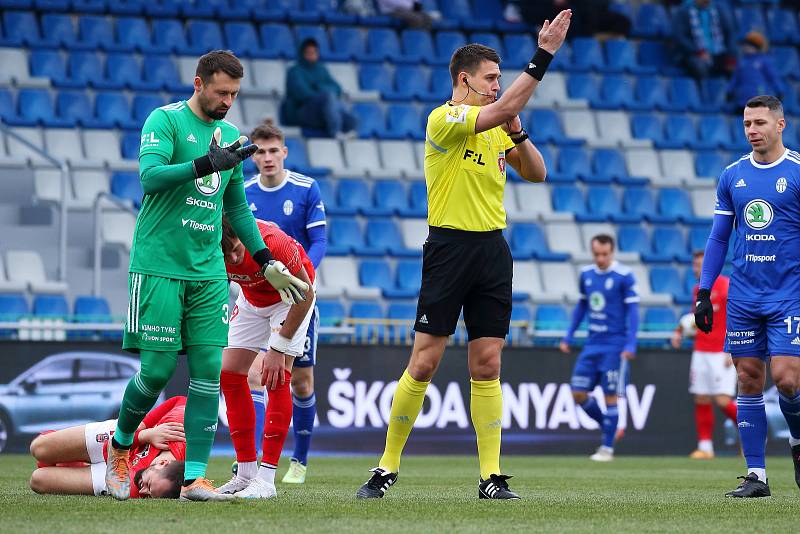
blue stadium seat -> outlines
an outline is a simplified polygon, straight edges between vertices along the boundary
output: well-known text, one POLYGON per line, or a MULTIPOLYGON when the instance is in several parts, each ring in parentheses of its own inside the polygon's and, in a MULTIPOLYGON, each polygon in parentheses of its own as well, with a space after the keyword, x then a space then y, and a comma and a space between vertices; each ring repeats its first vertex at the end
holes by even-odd
POLYGON ((583 99, 587 100, 592 104, 600 101, 600 96, 596 79, 594 75, 586 73, 576 73, 570 75, 567 80, 567 91, 570 98, 575 99, 583 99))
POLYGON ((640 225, 621 225, 618 230, 619 250, 626 252, 636 252, 643 256, 652 253, 652 248, 650 239, 644 227, 640 225))
POLYGON ((66 64, 63 57, 60 52, 53 50, 41 50, 33 49, 29 56, 29 71, 32 76, 49 78, 53 84, 59 87, 69 86, 70 82, 67 75, 66 64))
POLYGON ((670 30, 669 15, 663 5, 655 3, 643 3, 638 6, 632 27, 632 35, 636 37, 645 38, 659 38, 669 36, 670 30))
POLYGON ((339 301, 331 300, 317 300, 316 304, 319 310, 318 316, 320 320, 320 324, 324 326, 340 326, 342 323, 346 315, 344 307, 339 301))
POLYGON ((328 215, 355 215, 355 210, 339 210, 333 181, 325 179, 316 180, 320 190, 320 197, 324 204, 326 213, 328 215))
POLYGON ((585 222, 591 221, 596 222, 612 221, 618 223, 622 223, 639 222, 640 218, 639 216, 626 213, 623 211, 620 199, 614 188, 610 186, 593 186, 588 189, 587 196, 587 204, 589 216, 576 217, 576 221, 585 222))
POLYGON ((213 13, 202 0, 198 2, 190 4, 185 3, 178 0, 160 0, 143 3, 143 11, 148 17, 155 18, 164 18, 177 19, 181 12, 181 7, 186 7, 186 12, 185 16, 188 18, 192 16, 204 17, 210 17, 213 13), (187 14, 190 10, 194 12, 192 15, 187 14))
POLYGON ((605 63, 602 50, 599 42, 592 37, 577 37, 572 40, 572 60, 571 64, 568 68, 568 70, 584 72, 587 71, 598 71, 603 70, 605 63))
POLYGON ((635 109, 642 110, 651 110, 657 108, 661 108, 667 101, 666 90, 663 83, 659 77, 655 76, 645 75, 637 78, 634 93, 635 101, 635 109))
POLYGON ((289 168, 306 175, 316 177, 330 174, 330 169, 322 167, 312 167, 309 162, 305 144, 301 139, 293 138, 285 138, 285 144, 289 152, 285 164, 289 168))
POLYGON ((63 295, 39 295, 34 297, 32 308, 34 316, 45 318, 65 318, 69 316, 69 308, 66 299, 63 295))
MULTIPOLYGON (((109 305, 106 299, 102 297, 86 296, 80 296, 75 299, 73 310, 74 310, 74 322, 79 323, 108 323, 112 322, 112 318, 109 305)), ((90 330, 70 331, 68 337, 72 339, 88 338, 94 335, 100 335, 106 338, 121 337, 121 333, 115 332, 98 332, 90 330)))
POLYGON ((547 239, 539 226, 534 223, 521 222, 513 224, 510 234, 509 243, 512 253, 513 258, 519 260, 537 259, 541 261, 565 261, 569 260, 569 254, 551 252, 547 243, 547 239))
POLYGON ((142 94, 134 96, 132 107, 134 120, 140 124, 143 124, 145 120, 153 110, 166 104, 163 98, 158 95, 148 94, 142 94))
POLYGON ((328 53, 328 60, 335 61, 359 61, 366 53, 366 43, 364 35, 361 29, 357 27, 334 26, 330 29, 332 50, 328 53))
POLYGON ((145 56, 142 64, 147 66, 143 70, 143 82, 133 84, 133 89, 137 89, 148 90, 153 84, 169 91, 176 92, 186 92, 191 91, 191 87, 182 84, 177 68, 171 57, 157 56, 145 56))
POLYGON ((0 88, 0 119, 10 124, 16 120, 16 108, 14 104, 14 100, 11 93, 8 89, 0 88))
POLYGON ((259 58, 268 58, 270 55, 264 52, 255 27, 250 22, 225 22, 223 30, 227 48, 233 51, 238 57, 259 58))
POLYGON ((111 177, 110 191, 114 195, 122 199, 130 201, 136 208, 140 208, 143 197, 143 192, 138 172, 114 172, 111 177))
POLYGON ((669 217, 675 217, 687 224, 697 224, 705 221, 695 216, 692 209, 691 201, 687 192, 683 189, 671 188, 662 188, 659 193, 658 205, 660 214, 669 217))
MULTIPOLYGON (((657 212, 655 200, 651 189, 646 187, 630 187, 623 190, 622 207, 624 213, 639 220, 646 219, 650 220, 657 212)), ((668 220, 659 220, 656 222, 671 222, 668 220)))
POLYGON ((389 298, 386 292, 395 289, 394 278, 391 267, 387 261, 380 259, 369 259, 359 261, 359 282, 361 286, 368 287, 375 287, 381 289, 383 296, 389 298))
POLYGON ((360 179, 342 179, 338 181, 337 195, 338 205, 342 208, 349 208, 354 209, 363 213, 363 208, 372 208, 372 197, 368 183, 360 179))
POLYGON ((108 81, 130 89, 137 87, 137 90, 160 90, 160 84, 143 82, 139 63, 134 55, 121 53, 108 54, 106 63, 107 69, 108 81))
POLYGON ((771 48, 771 54, 774 58, 774 62, 778 72, 782 77, 796 80, 800 78, 800 56, 795 46, 776 46, 771 48))
POLYGON ((323 26, 302 24, 295 26, 294 30, 296 42, 300 45, 306 38, 312 38, 316 40, 319 46, 320 56, 323 60, 327 60, 331 51, 331 47, 327 32, 323 26))
POLYGON ((410 100, 419 99, 426 97, 429 91, 429 75, 428 70, 416 65, 400 65, 396 67, 394 75, 394 88, 390 91, 382 93, 383 100, 405 102, 410 100))
POLYGON ((504 48, 507 54, 503 58, 503 65, 510 68, 519 69, 527 67, 530 57, 530 50, 534 50, 536 46, 532 36, 526 33, 519 34, 506 34, 504 37, 504 48))
POLYGON ((797 12, 794 10, 771 6, 767 11, 767 24, 768 36, 771 43, 778 44, 800 44, 800 28, 798 25, 797 12))
POLYGON ((598 183, 607 183, 613 180, 623 183, 628 177, 626 164, 623 156, 618 150, 610 148, 600 148, 594 150, 592 157, 592 173, 589 177, 585 177, 583 181, 598 183))
POLYGON ((386 334, 386 328, 382 321, 384 317, 384 313, 380 304, 373 302, 356 301, 352 305, 350 311, 349 316, 355 319, 368 320, 373 321, 368 323, 359 323, 354 325, 355 332, 354 335, 357 342, 377 343, 378 341, 383 340, 386 334))
POLYGON ((358 119, 357 131, 359 138, 371 138, 375 137, 382 138, 391 138, 386 130, 386 123, 383 110, 380 104, 373 102, 355 102, 351 109, 353 113, 358 119))
POLYGON ((69 68, 70 86, 81 88, 88 86, 97 89, 120 89, 124 88, 124 84, 113 80, 106 80, 104 67, 98 55, 93 52, 89 52, 73 51, 69 58, 69 68))
POLYGON ((455 31, 441 31, 443 32, 438 32, 435 38, 436 54, 436 58, 441 61, 449 62, 454 51, 458 48, 467 44, 465 37, 462 33, 455 31))
POLYGON ((566 310, 561 305, 541 305, 536 308, 534 318, 536 330, 565 330, 569 325, 569 318, 566 310))
POLYGON ((422 100, 426 102, 442 104, 440 103, 448 99, 452 92, 452 85, 450 73, 448 68, 443 66, 436 66, 431 69, 430 84, 430 90, 425 94, 421 96, 422 100))
POLYGON ((116 29, 117 41, 123 51, 137 51, 141 53, 154 54, 169 53, 170 49, 165 46, 160 46, 153 44, 149 26, 145 19, 138 17, 118 17, 116 20, 116 29))
POLYGON ((609 110, 641 108, 637 104, 634 97, 633 87, 628 77, 621 75, 610 74, 603 77, 600 83, 597 100, 591 103, 592 107, 596 109, 605 109, 609 110))
POLYGON ((259 31, 263 47, 262 51, 266 57, 271 58, 292 59, 297 56, 298 46, 290 27, 284 24, 270 23, 261 24, 259 31))
MULTIPOLYGON (((744 131, 743 124, 741 118, 737 116, 737 120, 730 121, 731 133, 731 141, 726 149, 734 152, 731 159, 731 162, 739 159, 744 153, 748 153, 752 151, 751 145, 747 141, 744 131)), ((784 144, 788 143, 785 138, 787 134, 785 129, 784 134, 784 144)))
POLYGON ((702 125, 699 129, 699 139, 692 143, 694 149, 708 149, 725 148, 731 145, 732 142, 730 128, 727 118, 722 115, 703 117, 702 125))
POLYGON ((658 71, 654 65, 640 65, 637 58, 636 42, 628 39, 610 39, 604 42, 606 72, 627 72, 633 74, 654 74, 658 71))
POLYGON ((109 12, 114 15, 139 15, 143 13, 144 9, 144 3, 139 0, 118 0, 110 3, 107 7, 109 12))
POLYGON ((382 94, 393 91, 393 71, 383 64, 367 64, 360 65, 359 70, 359 85, 362 90, 371 91, 378 91, 382 94))
POLYGON ((439 6, 442 14, 442 18, 448 20, 466 20, 472 17, 472 7, 470 4, 469 0, 447 0, 439 3, 439 6))
POLYGON ((395 30, 388 28, 375 28, 369 30, 367 34, 366 47, 366 52, 359 57, 363 61, 367 61, 380 62, 384 61, 395 62, 403 57, 401 50, 400 41, 395 30))
POLYGON ((413 331, 413 325, 416 318, 416 305, 408 302, 391 302, 388 307, 387 318, 394 321, 388 328, 388 336, 391 343, 403 344, 408 342, 411 338, 413 331), (402 324, 398 321, 406 321, 402 324))
POLYGON ((73 124, 70 120, 58 118, 56 115, 53 102, 49 91, 42 89, 22 89, 18 92, 17 101, 18 117, 10 124, 22 126, 31 126, 42 125, 48 127, 69 127, 73 124))
POLYGON ((558 172, 572 181, 579 178, 582 179, 592 175, 591 163, 588 152, 580 147, 566 146, 559 150, 558 159, 558 172))
POLYGON ((696 81, 690 77, 681 76, 679 77, 673 77, 668 80, 668 87, 669 101, 660 105, 661 109, 665 111, 679 111, 683 112, 688 111, 693 111, 697 112, 708 111, 701 103, 699 92, 696 81))
POLYGON ((722 171, 730 162, 726 161, 719 152, 708 150, 702 150, 694 153, 694 167, 695 173, 698 177, 715 178, 720 175, 722 171))
POLYGON ((417 64, 424 63, 432 64, 436 55, 431 34, 426 31, 415 29, 406 29, 401 32, 400 40, 403 60, 409 62, 417 64))
POLYGON ((732 104, 727 101, 728 93, 727 89, 728 81, 726 78, 718 77, 709 77, 700 81, 700 91, 703 105, 711 111, 717 111, 719 112, 732 110, 732 104))
POLYGON ((650 284, 654 293, 664 293, 672 295, 675 303, 684 303, 687 298, 691 301, 691 295, 687 295, 680 274, 676 268, 669 266, 655 266, 650 269, 650 284))
POLYGON ((222 32, 219 25, 215 22, 211 21, 197 20, 190 20, 187 24, 186 28, 187 42, 188 47, 179 48, 177 53, 185 55, 201 55, 212 50, 217 50, 225 48, 222 32))
POLYGON ((89 101, 88 95, 86 91, 60 91, 56 98, 56 110, 58 117, 70 122, 71 126, 78 124, 91 123, 92 119, 91 111, 92 107, 89 101))
POLYGON ((694 121, 688 114, 670 114, 666 117, 664 126, 665 138, 661 142, 655 143, 656 148, 671 149, 678 149, 691 147, 697 137, 697 133, 694 121))
POLYGON ((503 44, 497 34, 486 32, 475 32, 470 35, 468 39, 470 43, 476 43, 484 45, 494 49, 503 59, 506 56, 503 44))
POLYGON ((653 141, 654 145, 658 146, 662 146, 665 141, 664 136, 664 129, 662 121, 660 117, 651 113, 637 113, 631 117, 631 128, 633 137, 639 139, 649 139, 653 141))
POLYGON ((82 49, 93 50, 101 49, 107 51, 131 51, 132 49, 124 45, 119 45, 116 41, 111 20, 103 16, 91 15, 84 15, 78 18, 78 40, 76 44, 82 49))
POLYGON ((404 186, 400 181, 392 180, 382 180, 375 183, 373 187, 374 207, 384 210, 388 210, 390 214, 397 214, 403 210, 408 209, 408 194, 404 186))
POLYGON ((692 251, 704 250, 711 230, 710 226, 706 225, 694 225, 689 228, 689 249, 692 251))
POLYGON ((513 344, 517 343, 522 340, 527 330, 532 322, 532 316, 530 310, 526 304, 521 303, 513 306, 511 317, 511 324, 506 339, 508 343, 513 344), (527 323, 523 325, 516 323, 523 323, 527 323))
POLYGON ((755 30, 766 34, 767 24, 763 12, 758 5, 747 5, 733 9, 738 23, 738 31, 743 37, 747 32, 755 30))
POLYGON ((418 218, 427 216, 427 210, 428 206, 427 201, 427 192, 426 183, 421 181, 413 181, 409 188, 409 208, 406 210, 400 210, 400 216, 405 217, 418 218))
POLYGON ((645 310, 641 329, 644 331, 670 331, 674 330, 677 324, 677 318, 675 312, 672 308, 664 307, 652 307, 645 310))
POLYGON ((533 109, 527 117, 523 115, 522 119, 527 126, 533 141, 539 143, 552 143, 560 146, 571 145, 581 145, 585 142, 580 139, 568 138, 563 131, 560 116, 556 111, 548 109, 533 109))
POLYGON ((29 47, 38 45, 41 41, 41 37, 38 24, 35 13, 31 11, 5 11, 2 19, 4 32, 2 46, 11 46, 15 47, 24 46, 29 47))
POLYGON ((393 256, 402 257, 418 257, 421 251, 414 249, 408 249, 404 247, 402 236, 397 226, 391 218, 380 218, 370 218, 367 223, 365 233, 365 238, 367 246, 371 248, 378 249, 393 256))
POLYGON ((42 38, 38 45, 50 48, 55 48, 62 47, 71 48, 75 47, 77 39, 72 19, 69 15, 59 14, 47 13, 41 16, 40 23, 40 27, 46 31, 41 32, 42 38))
POLYGON ((120 151, 123 159, 130 160, 138 160, 140 143, 140 136, 138 131, 136 132, 127 132, 123 134, 120 143, 120 151))
POLYGON ((553 207, 556 211, 572 213, 576 215, 587 215, 587 212, 584 197, 580 190, 575 185, 559 185, 552 188, 552 199, 553 207))
POLYGON ((183 26, 179 20, 169 19, 159 19, 152 20, 152 30, 153 44, 161 48, 165 48, 174 53, 187 50, 188 46, 184 32, 183 26))
POLYGON ((663 41, 642 41, 639 45, 638 54, 639 64, 649 68, 653 68, 658 72, 665 76, 681 75, 683 71, 676 65, 671 52, 666 46, 663 41))
POLYGON ((403 104, 397 103, 389 106, 387 111, 388 123, 387 130, 412 139, 420 140, 424 139, 424 131, 421 125, 421 118, 418 109, 410 104, 403 104))
MULTIPOLYGON (((89 116, 83 118, 76 116, 84 127, 106 129, 118 127, 131 130, 139 128, 142 125, 137 121, 133 119, 130 106, 126 97, 122 92, 101 92, 96 94, 94 109, 94 117, 89 116)), ((86 115, 85 107, 82 115, 86 115)), ((75 113, 81 113, 78 108, 75 113)), ((61 98, 62 92, 59 96, 59 101, 61 98)))
POLYGON ((204 18, 211 18, 215 13, 214 4, 209 0, 197 0, 193 2, 181 2, 178 0, 167 0, 166 2, 162 1, 160 5, 170 11, 162 15, 175 19, 177 14, 172 11, 174 7, 178 7, 180 15, 190 20, 204 18))
POLYGON ((11 322, 16 321, 30 314, 28 303, 24 295, 20 294, 0 294, 0 321, 7 321, 11 322))
POLYGON ((334 256, 341 255, 350 255, 355 247, 363 246, 364 242, 360 226, 354 218, 349 218, 338 217, 334 218, 328 218, 327 223, 328 235, 327 254, 334 256))
POLYGON ((674 226, 656 226, 653 231, 653 250, 656 256, 643 255, 642 259, 646 262, 666 261, 670 261, 674 260, 680 263, 687 263, 691 261, 691 257, 688 251, 688 246, 685 238, 681 230, 674 226))
MULTIPOLYGON (((396 284, 399 289, 415 291, 415 296, 418 294, 422 278, 422 264, 421 260, 403 259, 397 261, 396 274, 396 284)), ((417 255, 421 254, 420 250, 417 255)))

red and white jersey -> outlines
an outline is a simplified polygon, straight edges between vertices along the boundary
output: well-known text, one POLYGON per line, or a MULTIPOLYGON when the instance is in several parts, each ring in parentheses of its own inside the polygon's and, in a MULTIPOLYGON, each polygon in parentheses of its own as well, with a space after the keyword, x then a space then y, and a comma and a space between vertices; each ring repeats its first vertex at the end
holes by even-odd
MULTIPOLYGON (((257 223, 264 242, 271 252, 274 259, 282 262, 293 275, 297 276, 301 269, 305 269, 310 281, 314 283, 315 273, 312 263, 301 244, 286 234, 275 224, 257 219, 257 223)), ((249 252, 245 251, 245 257, 239 265, 232 265, 226 262, 226 268, 229 280, 238 283, 246 300, 255 307, 262 308, 281 302, 280 296, 261 274, 259 265, 252 257, 249 252)))
MULTIPOLYGON (((183 396, 177 396, 169 399, 152 410, 145 416, 143 423, 145 428, 152 428, 161 424, 172 422, 184 423, 184 414, 187 397, 183 396)), ((130 498, 139 498, 139 489, 133 482, 137 473, 149 467, 158 455, 164 451, 149 444, 142 444, 138 442, 138 430, 135 435, 134 442, 130 450, 130 456, 131 468, 130 472, 131 480, 130 498)), ((186 456, 186 442, 167 442, 169 449, 177 461, 184 461, 186 456)), ((107 462, 108 451, 107 446, 104 450, 104 458, 107 462)))
MULTIPOLYGON (((723 352, 726 333, 726 314, 729 283, 729 278, 725 276, 719 276, 711 289, 711 300, 713 308, 713 328, 711 332, 707 334, 697 329, 694 345, 694 351, 719 353, 723 352)), ((693 289, 693 301, 696 302, 699 285, 695 285, 693 289)))

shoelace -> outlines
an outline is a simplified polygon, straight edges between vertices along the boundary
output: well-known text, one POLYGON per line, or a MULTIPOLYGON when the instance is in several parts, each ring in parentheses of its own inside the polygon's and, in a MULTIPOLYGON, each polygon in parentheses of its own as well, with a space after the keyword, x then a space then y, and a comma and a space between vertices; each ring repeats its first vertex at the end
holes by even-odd
POLYGON ((113 470, 117 478, 124 481, 127 477, 128 467, 127 462, 128 458, 127 455, 118 455, 112 454, 112 460, 113 470))
POLYGON ((198 484, 201 489, 203 489, 211 491, 216 492, 214 487, 213 484, 213 480, 205 479, 206 478, 202 478, 197 480, 195 484, 198 484))
POLYGON ((507 479, 500 476, 491 476, 490 479, 496 485, 502 489, 507 490, 509 489, 508 482, 507 484, 507 479))
POLYGON ((380 490, 383 488, 384 483, 383 481, 384 477, 381 473, 375 472, 367 483, 367 484, 371 489, 380 490))

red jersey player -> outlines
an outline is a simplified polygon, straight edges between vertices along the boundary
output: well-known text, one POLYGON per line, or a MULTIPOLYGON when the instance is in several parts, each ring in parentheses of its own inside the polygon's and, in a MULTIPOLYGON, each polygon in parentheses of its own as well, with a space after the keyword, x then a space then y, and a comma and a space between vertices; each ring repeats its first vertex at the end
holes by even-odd
POLYGON ((313 289, 315 271, 302 246, 272 223, 256 220, 262 237, 276 260, 281 261, 292 274, 309 285, 305 301, 290 305, 260 274, 260 269, 224 218, 222 246, 229 280, 237 282, 242 288, 230 317, 228 345, 224 350, 220 384, 226 402, 228 421, 238 464, 237 474, 217 491, 243 498, 270 498, 276 496, 274 476, 292 416, 292 403, 290 387, 291 371, 294 359, 303 355, 307 330, 313 313, 315 297, 313 289), (255 442, 255 411, 247 378, 252 363, 260 353, 264 353, 261 368, 261 384, 267 386, 268 397, 262 446, 262 463, 258 466, 255 442))
MULTIPOLYGON (((102 495, 106 494, 105 475, 108 452, 107 445, 116 427, 116 420, 107 420, 45 433, 34 439, 30 447, 31 453, 39 463, 31 477, 30 488, 37 493, 54 494, 102 495)), ((149 412, 137 430, 130 452, 131 472, 131 498, 178 498, 183 477, 186 444, 183 426, 186 397, 180 396, 169 399, 149 412)))
MULTIPOLYGON (((707 334, 701 331, 696 331, 690 369, 690 385, 689 390, 695 397, 695 419, 698 438, 698 448, 689 455, 694 459, 714 459, 714 452, 712 439, 714 423, 713 401, 732 422, 736 425, 736 404, 733 398, 736 393, 737 374, 730 355, 724 352, 724 345, 726 332, 725 328, 717 328, 707 334)), ((725 326, 729 279, 719 275, 711 291, 711 297, 714 313, 714 324, 725 326)), ((693 268, 696 279, 700 279, 704 252, 695 252, 693 260, 693 268)), ((683 332, 680 325, 672 337, 671 343, 674 348, 679 348, 682 342, 683 332)), ((694 286, 692 300, 696 300, 698 285, 694 286)))

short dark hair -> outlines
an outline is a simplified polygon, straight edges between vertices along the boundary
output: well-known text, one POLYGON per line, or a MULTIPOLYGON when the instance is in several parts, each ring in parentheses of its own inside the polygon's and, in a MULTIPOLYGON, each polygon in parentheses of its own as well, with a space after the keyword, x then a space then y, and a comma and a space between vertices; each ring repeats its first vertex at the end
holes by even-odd
POLYGON ((285 137, 283 131, 275 125, 272 119, 266 119, 252 130, 250 134, 250 140, 259 139, 267 140, 276 139, 283 143, 285 137))
POLYGON ((315 48, 319 49, 319 44, 315 38, 311 37, 308 37, 302 41, 300 47, 301 54, 304 50, 310 46, 316 47, 315 48))
POLYGON ((751 108, 766 107, 771 111, 783 115, 783 107, 781 102, 777 97, 770 95, 759 95, 749 99, 745 105, 746 107, 751 108))
POLYGON ((161 470, 160 476, 168 480, 171 484, 169 491, 162 496, 162 498, 177 499, 180 495, 181 487, 184 481, 185 464, 184 461, 175 461, 170 463, 161 470))
POLYGON ((457 78, 459 73, 465 71, 474 74, 482 61, 488 61, 493 62, 499 65, 501 61, 499 54, 493 49, 484 45, 475 43, 471 43, 457 49, 452 55, 449 66, 453 87, 458 83, 457 78))
POLYGON ((215 50, 205 54, 199 59, 196 70, 196 76, 200 77, 203 82, 207 83, 215 73, 222 71, 233 79, 242 79, 244 75, 244 70, 242 64, 232 51, 226 50, 215 50))
POLYGON ((699 249, 692 252, 692 254, 693 258, 704 257, 705 252, 701 249, 699 249))
POLYGON ((591 240, 591 242, 597 242, 602 245, 610 244, 612 251, 613 251, 615 247, 615 241, 612 235, 606 234, 596 234, 591 240))

